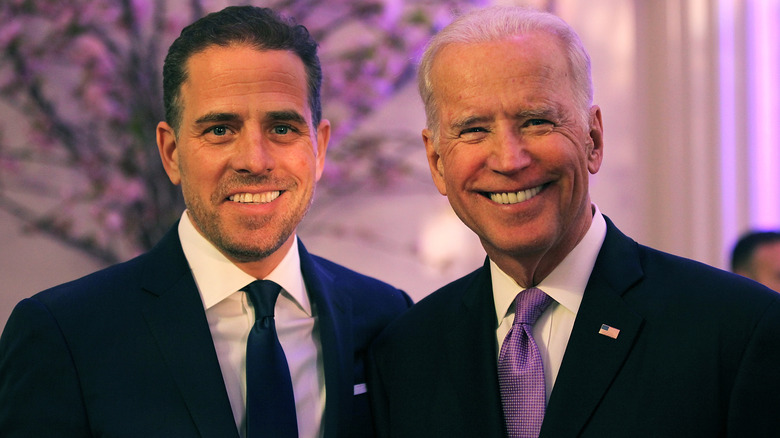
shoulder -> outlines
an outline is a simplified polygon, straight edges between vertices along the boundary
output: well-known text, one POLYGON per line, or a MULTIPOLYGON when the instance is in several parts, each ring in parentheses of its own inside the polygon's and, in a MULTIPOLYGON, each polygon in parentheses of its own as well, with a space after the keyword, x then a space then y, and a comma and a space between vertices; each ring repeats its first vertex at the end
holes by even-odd
POLYGON ((163 290, 191 274, 186 259, 183 254, 175 227, 151 250, 130 260, 110 266, 75 280, 58 285, 38 293, 20 303, 14 312, 20 313, 22 307, 48 313, 52 317, 62 322, 69 321, 77 325, 89 320, 98 320, 126 315, 136 310, 140 305, 153 297, 154 293, 143 293, 150 289, 163 290))
POLYGON ((399 292, 399 290, 388 283, 367 275, 363 274, 317 255, 308 254, 313 264, 317 269, 320 275, 325 274, 340 284, 352 288, 366 288, 399 292))
POLYGON ((417 318, 426 318, 429 316, 437 314, 445 314, 451 312, 455 306, 460 306, 465 300, 469 301, 477 298, 476 292, 490 283, 489 270, 483 266, 462 277, 451 282, 443 286, 418 302, 415 306, 415 313, 421 315, 417 318))
POLYGON ((190 275, 190 269, 182 250, 175 224, 162 239, 150 250, 127 261, 112 265, 75 280, 67 282, 36 294, 33 298, 51 305, 75 305, 86 300, 104 300, 123 296, 120 292, 130 289, 138 289, 153 280, 163 286, 171 282, 177 281, 184 275, 190 275))
POLYGON ((25 346, 35 345, 36 354, 61 354, 67 356, 64 345, 79 338, 84 347, 107 333, 106 329, 114 324, 126 325, 130 315, 136 315, 137 306, 133 304, 141 294, 130 292, 131 288, 138 289, 138 279, 143 266, 142 257, 127 262, 115 265, 80 278, 45 290, 19 302, 12 311, 0 338, 0 350, 23 352, 25 346))
POLYGON ((744 277, 697 261, 667 253, 638 244, 641 262, 645 275, 646 281, 660 291, 667 290, 675 290, 684 291, 684 296, 693 300, 714 305, 719 304, 728 308, 736 309, 741 308, 761 308, 780 298, 779 294, 754 281, 744 277))
POLYGON ((324 327, 328 327, 326 320, 343 321, 336 326, 350 327, 352 335, 351 341, 357 350, 364 351, 377 335, 392 321, 411 307, 412 301, 406 293, 389 284, 372 277, 362 274, 321 257, 302 253, 301 267, 309 295, 314 304, 318 306, 324 327))
POLYGON ((79 306, 94 300, 104 300, 117 295, 111 292, 127 288, 133 285, 138 286, 143 275, 145 256, 140 256, 129 261, 110 266, 82 277, 53 287, 33 295, 31 299, 41 302, 44 306, 56 308, 61 307, 79 306))
POLYGON ((413 303, 406 293, 388 283, 367 275, 358 272, 339 264, 319 256, 311 254, 307 251, 303 243, 299 241, 299 249, 301 268, 308 287, 322 288, 336 292, 341 295, 349 296, 354 305, 360 306, 365 305, 371 306, 384 305, 394 308, 401 307, 405 310, 413 303))
POLYGON ((780 295, 758 283, 736 274, 690 259, 655 249, 638 243, 623 234, 609 222, 608 233, 591 277, 600 276, 619 290, 625 288, 624 298, 628 301, 643 305, 648 309, 666 309, 665 313, 673 309, 677 309, 674 313, 683 313, 695 309, 695 314, 701 316, 707 315, 718 318, 739 317, 754 318, 779 299, 780 295))
POLYGON ((448 284, 433 292, 421 300, 387 327, 377 342, 377 349, 392 348, 391 345, 396 345, 403 349, 411 342, 415 343, 420 342, 435 341, 435 333, 440 330, 446 329, 447 321, 451 321, 464 306, 471 304, 471 300, 479 299, 479 291, 483 290, 486 283, 489 288, 489 271, 482 267, 448 284), (423 332, 427 336, 419 336, 423 332))

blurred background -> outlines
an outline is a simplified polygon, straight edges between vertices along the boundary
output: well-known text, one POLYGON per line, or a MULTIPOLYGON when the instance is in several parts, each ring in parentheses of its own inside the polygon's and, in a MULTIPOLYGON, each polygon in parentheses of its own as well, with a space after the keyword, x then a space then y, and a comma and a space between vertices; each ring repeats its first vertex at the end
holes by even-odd
POLYGON ((292 0, 236 2, 213 0, 2 0, 0 10, 0 328, 19 299, 146 251, 179 217, 183 207, 177 188, 170 184, 159 162, 154 136, 155 124, 162 119, 161 67, 168 46, 186 23, 232 3, 274 7, 306 25, 319 41, 325 79, 323 91, 324 115, 334 126, 327 167, 311 210, 298 232, 311 252, 402 287, 416 300, 481 265, 485 254, 475 237, 458 220, 431 183, 420 135, 425 119, 414 81, 415 65, 425 41, 460 11, 491 4, 519 4, 555 12, 579 32, 592 57, 595 103, 602 107, 605 133, 605 158, 600 172, 591 179, 593 200, 622 230, 643 244, 725 268, 733 241, 746 229, 780 228, 780 0, 529 0, 525 1, 435 0, 292 0))

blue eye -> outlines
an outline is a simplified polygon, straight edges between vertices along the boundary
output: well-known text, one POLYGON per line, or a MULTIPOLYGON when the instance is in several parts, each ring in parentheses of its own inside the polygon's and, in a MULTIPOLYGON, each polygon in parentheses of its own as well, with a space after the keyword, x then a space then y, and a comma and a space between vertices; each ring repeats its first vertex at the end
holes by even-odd
POLYGON ((214 135, 220 136, 225 136, 228 132, 227 128, 224 126, 216 126, 210 129, 214 135))
POLYGON ((279 126, 275 126, 273 129, 274 133, 276 134, 283 135, 288 133, 290 129, 290 127, 288 126, 281 125, 279 126))

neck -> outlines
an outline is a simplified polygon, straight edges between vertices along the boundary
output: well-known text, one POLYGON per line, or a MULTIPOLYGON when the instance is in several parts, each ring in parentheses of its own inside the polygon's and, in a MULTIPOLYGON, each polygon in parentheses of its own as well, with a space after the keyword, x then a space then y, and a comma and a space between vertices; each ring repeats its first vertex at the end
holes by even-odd
POLYGON ((571 229, 564 233, 561 239, 544 248, 521 248, 515 251, 504 251, 482 242, 484 248, 488 256, 497 266, 514 280, 520 286, 524 288, 534 287, 543 281, 565 258, 579 243, 588 232, 593 218, 591 209, 591 214, 584 215, 582 219, 573 224, 571 229))

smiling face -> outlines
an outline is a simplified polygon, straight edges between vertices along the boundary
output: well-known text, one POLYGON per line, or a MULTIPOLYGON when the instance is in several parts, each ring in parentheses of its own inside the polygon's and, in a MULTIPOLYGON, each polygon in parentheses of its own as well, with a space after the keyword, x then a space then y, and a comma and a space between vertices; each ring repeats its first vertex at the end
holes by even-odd
POLYGON ((592 219, 591 205, 588 192, 589 173, 597 173, 602 160, 602 131, 600 110, 595 106, 589 110, 577 106, 572 92, 571 75, 564 52, 555 38, 545 33, 535 33, 487 43, 453 44, 445 46, 436 56, 431 73, 434 101, 438 108, 438 131, 423 130, 423 136, 434 181, 439 191, 447 196, 454 210, 463 222, 477 234, 491 259, 523 286, 538 284, 573 248, 586 233, 592 219))
POLYGON ((330 131, 327 119, 314 128, 307 98, 306 77, 302 61, 292 51, 260 51, 247 45, 233 45, 227 47, 213 46, 193 55, 187 62, 188 77, 181 89, 182 118, 178 136, 165 121, 157 126, 157 141, 164 166, 173 184, 181 184, 189 216, 198 231, 236 264, 260 277, 276 266, 292 243, 294 231, 310 206, 317 181, 321 176, 330 131))

